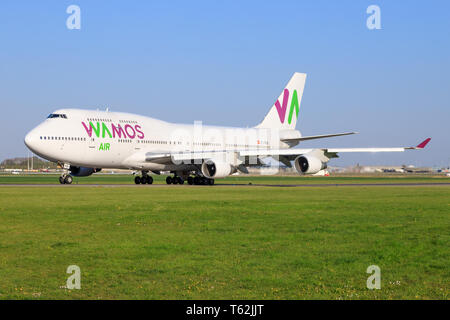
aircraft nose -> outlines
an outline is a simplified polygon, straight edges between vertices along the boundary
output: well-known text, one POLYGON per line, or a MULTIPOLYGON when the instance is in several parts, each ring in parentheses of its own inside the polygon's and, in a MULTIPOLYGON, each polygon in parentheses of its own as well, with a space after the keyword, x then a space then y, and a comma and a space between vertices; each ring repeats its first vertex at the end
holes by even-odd
POLYGON ((37 135, 36 130, 33 129, 33 130, 28 133, 25 137, 24 142, 27 147, 32 151, 34 151, 36 143, 39 138, 37 135))
POLYGON ((31 136, 31 132, 29 132, 25 137, 24 141, 25 145, 29 148, 31 143, 32 138, 31 136))

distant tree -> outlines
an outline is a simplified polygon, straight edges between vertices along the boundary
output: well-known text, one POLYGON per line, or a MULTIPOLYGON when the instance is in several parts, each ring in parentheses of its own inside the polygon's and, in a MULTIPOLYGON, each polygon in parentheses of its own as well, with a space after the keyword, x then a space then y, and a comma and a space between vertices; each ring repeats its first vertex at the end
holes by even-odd
MULTIPOLYGON (((27 157, 18 157, 16 158, 6 159, 0 163, 0 169, 27 169, 28 167, 29 162, 31 166, 31 159, 30 157, 29 161, 27 157)), ((33 156, 33 168, 36 169, 55 169, 57 168, 57 164, 48 161, 40 158, 36 156, 33 156)))

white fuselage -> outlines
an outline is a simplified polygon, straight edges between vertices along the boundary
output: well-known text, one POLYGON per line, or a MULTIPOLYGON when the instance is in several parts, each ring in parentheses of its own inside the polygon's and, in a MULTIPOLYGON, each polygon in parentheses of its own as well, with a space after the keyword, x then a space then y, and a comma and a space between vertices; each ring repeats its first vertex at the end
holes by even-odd
POLYGON ((175 124, 143 116, 126 113, 72 109, 62 109, 56 111, 47 119, 26 135, 25 144, 36 154, 51 161, 78 166, 97 168, 105 168, 159 170, 173 170, 173 165, 149 161, 146 156, 150 154, 173 154, 179 152, 191 152, 248 150, 288 148, 292 146, 280 141, 280 135, 295 138, 301 136, 297 130, 286 132, 275 130, 252 128, 247 129, 227 127, 203 126, 199 122, 193 125, 175 124))

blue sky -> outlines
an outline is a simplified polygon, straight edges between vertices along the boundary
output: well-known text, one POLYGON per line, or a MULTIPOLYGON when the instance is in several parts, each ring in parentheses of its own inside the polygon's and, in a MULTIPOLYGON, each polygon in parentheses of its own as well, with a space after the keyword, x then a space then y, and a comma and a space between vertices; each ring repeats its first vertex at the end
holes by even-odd
POLYGON ((28 154, 23 142, 24 135, 55 109, 63 107, 100 108, 137 113, 175 122, 192 123, 197 119, 211 125, 254 126, 262 119, 294 71, 308 74, 297 127, 305 135, 321 134, 356 130, 360 135, 303 143, 303 147, 348 147, 413 145, 430 136, 432 140, 426 151, 397 154, 344 155, 332 161, 331 165, 368 164, 405 164, 447 166, 450 161, 449 125, 450 111, 450 2, 444 1, 118 1, 0 1, 0 112, 0 159, 28 154), (66 9, 71 3, 81 7, 81 30, 67 30, 66 25, 66 9), (381 30, 369 30, 366 26, 366 8, 373 3, 381 8, 381 30))

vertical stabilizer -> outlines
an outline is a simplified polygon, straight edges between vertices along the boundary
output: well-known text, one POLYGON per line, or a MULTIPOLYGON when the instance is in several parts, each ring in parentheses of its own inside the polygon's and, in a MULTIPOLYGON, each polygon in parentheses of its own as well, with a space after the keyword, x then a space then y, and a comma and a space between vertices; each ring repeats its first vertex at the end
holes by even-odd
POLYGON ((301 100, 303 94, 306 77, 306 73, 295 73, 292 77, 277 100, 271 108, 262 122, 255 127, 259 128, 288 129, 295 129, 299 113, 301 100))

